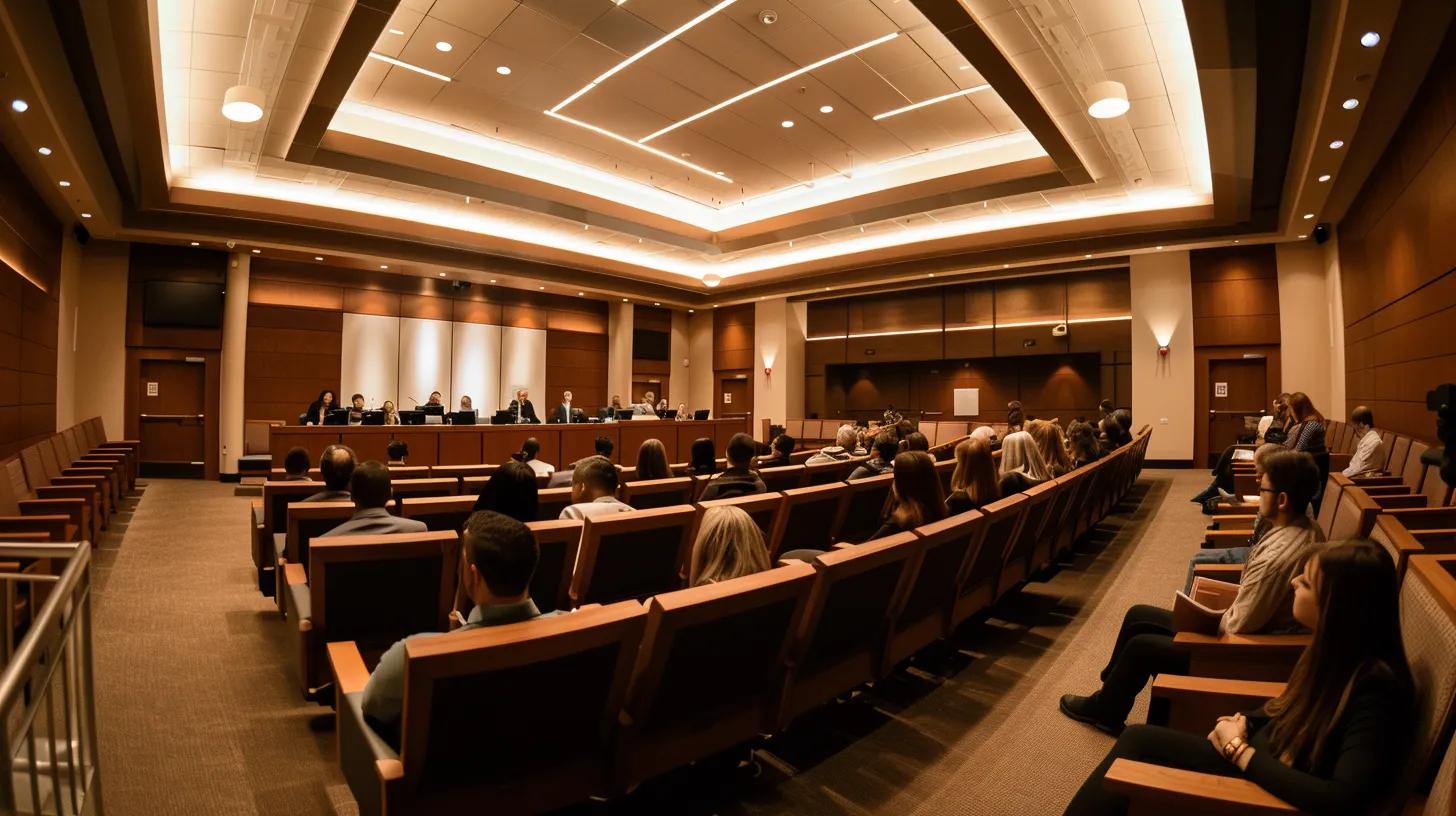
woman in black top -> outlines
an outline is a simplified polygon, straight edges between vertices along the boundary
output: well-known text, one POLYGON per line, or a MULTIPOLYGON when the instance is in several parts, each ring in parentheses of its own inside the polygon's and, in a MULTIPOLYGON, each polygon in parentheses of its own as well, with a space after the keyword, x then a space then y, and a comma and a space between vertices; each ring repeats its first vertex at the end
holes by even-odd
POLYGON ((1079 468, 1097 460, 1102 454, 1097 445, 1097 433, 1090 424, 1081 422, 1073 422, 1068 427, 1067 435, 1073 467, 1079 468))
POLYGON ((940 520, 945 517, 945 500, 933 459, 926 453, 918 451, 906 451, 894 456, 893 479, 890 499, 894 508, 889 517, 868 540, 873 540, 901 532, 913 530, 921 525, 940 520))
POLYGON ((1128 801, 1104 789, 1104 776, 1115 759, 1122 758, 1217 775, 1245 777, 1302 812, 1356 814, 1383 812, 1402 781, 1404 764, 1413 732, 1415 694, 1400 632, 1398 584, 1391 558, 1382 548, 1368 541, 1360 540, 1325 545, 1310 558, 1303 573, 1294 579, 1293 616, 1313 630, 1313 639, 1300 658, 1282 695, 1254 711, 1220 718, 1206 738, 1157 726, 1139 725, 1128 728, 1069 804, 1066 814, 1119 814, 1127 811, 1128 801))
POLYGON ((320 392, 318 397, 306 410, 302 425, 323 425, 328 412, 337 406, 334 391, 325 389, 320 392))
POLYGON ((1313 405, 1308 396, 1302 392, 1296 392, 1290 395, 1289 402, 1290 410, 1296 423, 1289 430, 1285 445, 1292 450, 1309 453, 1314 457, 1327 452, 1325 441, 1325 419, 1313 405))
POLYGON ((971 438, 958 444, 955 450, 956 465, 952 473, 950 484, 952 490, 945 502, 947 514, 954 515, 978 509, 1001 498, 996 467, 990 446, 980 439, 971 438))
POLYGON ((690 453, 689 472, 694 475, 710 475, 717 472, 716 454, 713 440, 709 438, 698 438, 691 444, 690 453))
POLYGON ((538 486, 535 471, 529 466, 519 461, 509 461, 494 472, 481 492, 471 511, 488 510, 498 512, 524 523, 540 520, 538 516, 538 486))

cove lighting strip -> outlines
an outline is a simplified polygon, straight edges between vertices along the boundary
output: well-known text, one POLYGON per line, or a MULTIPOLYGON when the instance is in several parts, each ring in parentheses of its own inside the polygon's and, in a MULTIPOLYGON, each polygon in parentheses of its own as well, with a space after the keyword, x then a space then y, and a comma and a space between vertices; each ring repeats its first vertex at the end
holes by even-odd
POLYGON ((872 117, 874 121, 878 121, 951 99, 990 89, 990 84, 982 84, 973 87, 956 91, 879 114, 872 117))
POLYGON ((835 54, 776 78, 665 127, 639 140, 644 144, 658 137, 691 123, 740 101, 824 66, 899 37, 900 33, 896 31, 835 54))
POLYGON ((625 60, 600 75, 583 87, 550 109, 547 113, 556 113, 594 88, 604 81, 697 25, 737 1, 735 0, 722 0, 719 3, 660 38, 625 60))
POLYGON ((374 59, 396 66, 422 74, 445 82, 452 82, 451 77, 403 61, 377 52, 371 51, 368 56, 374 59))
POLYGON ((988 324, 981 325, 923 329, 826 335, 806 338, 807 342, 834 340, 856 339, 893 336, 901 336, 947 332, 979 331, 1001 328, 1015 328, 1059 325, 1063 323, 1070 324, 1083 324, 1120 321, 1131 321, 1132 315, 1121 315, 1108 317, 1075 319, 1063 321, 1057 320, 988 324))
POLYGON ((733 179, 720 172, 715 172, 694 163, 647 145, 641 144, 629 138, 606 129, 567 116, 548 109, 545 114, 551 117, 602 135, 653 155, 699 172, 727 183, 733 183, 733 179))

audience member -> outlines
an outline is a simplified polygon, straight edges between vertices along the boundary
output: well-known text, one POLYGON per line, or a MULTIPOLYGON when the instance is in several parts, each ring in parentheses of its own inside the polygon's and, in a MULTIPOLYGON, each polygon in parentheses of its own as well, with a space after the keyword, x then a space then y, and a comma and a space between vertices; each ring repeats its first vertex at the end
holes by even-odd
POLYGON ((295 446, 288 451, 284 460, 284 467, 285 475, 282 481, 310 481, 311 477, 308 472, 311 464, 308 450, 300 446, 295 446))
POLYGON ((994 449, 999 443, 999 439, 995 428, 989 425, 982 425, 974 429, 970 434, 971 439, 978 440, 984 443, 990 448, 994 449))
POLYGON ((710 479, 700 497, 702 501, 766 493, 766 487, 756 471, 751 469, 756 446, 752 437, 745 433, 737 433, 730 440, 726 448, 727 468, 710 479))
POLYGON ((945 502, 948 515, 954 515, 978 509, 997 500, 1001 497, 995 463, 989 445, 980 439, 973 438, 961 442, 955 449, 956 464, 951 476, 951 492, 945 502))
POLYGON ((671 478, 673 474, 669 465, 664 444, 659 440, 654 438, 645 440, 639 448, 636 464, 634 481, 641 481, 671 478))
POLYGON ((1069 454, 1074 468, 1080 468, 1095 461, 1102 456, 1097 443, 1097 433, 1093 426, 1087 423, 1078 421, 1069 425, 1067 436, 1068 440, 1069 454))
MULTIPOLYGON (((1221 634, 1274 633, 1297 631, 1301 624, 1291 614, 1292 579, 1303 567, 1307 555, 1324 537, 1305 512, 1318 485, 1318 471, 1309 455, 1282 451, 1266 458, 1260 491, 1260 511, 1272 526, 1250 555, 1232 603, 1222 611, 1217 624, 1221 634)), ((1065 715, 1113 734, 1119 733, 1138 693, 1152 676, 1160 673, 1183 674, 1189 670, 1189 656, 1174 644, 1173 611, 1149 605, 1135 605, 1126 613, 1108 663, 1101 674, 1102 688, 1088 697, 1064 695, 1059 704, 1065 715)))
POLYGON ((573 472, 571 496, 573 503, 563 509, 559 517, 563 519, 576 519, 632 511, 631 507, 619 501, 615 496, 618 483, 617 469, 611 462, 603 458, 592 457, 578 463, 573 472))
POLYGON ((1295 392, 1289 396, 1289 406, 1296 424, 1290 428, 1285 446, 1292 450, 1307 453, 1317 457, 1327 452, 1325 441, 1325 420, 1322 414, 1313 406, 1312 402, 1304 392, 1295 392))
MULTIPOLYGON (((460 591, 474 603, 470 614, 457 631, 521 622, 539 617, 540 613, 529 595, 529 587, 539 556, 534 536, 523 523, 494 511, 473 512, 465 523, 459 573, 460 591)), ((372 673, 363 692, 362 709, 374 729, 393 746, 398 747, 405 681, 405 640, 400 640, 387 650, 372 673)), ((441 633, 424 633, 413 637, 435 636, 441 633)))
POLYGON ((539 476, 550 476, 555 470, 554 466, 537 459, 540 449, 540 443, 536 438, 532 437, 525 440, 522 446, 518 461, 524 462, 539 476))
MULTIPOLYGON (((1184 589, 1185 593, 1191 591, 1196 566, 1200 564, 1240 564, 1246 562, 1251 548, 1257 544, 1269 528, 1266 520, 1262 513, 1256 512, 1252 531, 1247 544, 1231 547, 1199 549, 1191 558, 1188 567, 1184 589)), ((1257 480, 1262 480, 1264 465, 1268 457, 1274 454, 1287 451, 1282 445, 1271 443, 1264 443, 1254 453, 1253 461, 1257 480)), ((1231 496, 1228 498, 1242 501, 1243 497, 1231 496)))
POLYGON ((1027 425, 1027 430, 1032 436, 1046 464, 1051 477, 1055 478, 1065 475, 1071 471, 1074 466, 1068 453, 1065 438, 1057 420, 1032 420, 1027 425))
POLYGON ((1008 415, 1007 430, 1008 435, 1020 431, 1024 429, 1025 418, 1022 405, 1019 401, 1013 400, 1008 403, 1007 408, 1008 415))
POLYGON ((310 502, 319 501, 343 501, 351 499, 349 489, 356 462, 354 453, 351 448, 340 444, 331 444, 325 448, 320 457, 321 476, 325 484, 325 489, 302 500, 310 502))
POLYGON ((1352 410, 1350 414, 1350 423, 1358 440, 1356 450, 1347 467, 1342 471, 1345 476, 1352 477, 1373 473, 1383 470, 1388 455, 1384 448, 1380 433, 1374 429, 1373 413, 1367 406, 1361 405, 1352 410))
POLYGON ((848 424, 843 424, 836 430, 835 445, 822 447, 818 452, 805 461, 805 465, 811 465, 834 461, 845 461, 853 457, 855 448, 858 443, 858 433, 854 425, 848 424))
POLYGON ((915 529, 922 525, 943 519, 946 514, 945 499, 933 458, 923 451, 904 451, 895 456, 890 500, 894 508, 884 523, 870 538, 875 539, 915 529))
POLYGON ((1206 737, 1158 726, 1135 725, 1127 729, 1078 791, 1065 812, 1073 816, 1127 813, 1127 798, 1108 790, 1103 780, 1114 761, 1125 759, 1203 773, 1245 778, 1302 813, 1394 813, 1415 731, 1414 682, 1404 650, 1397 579, 1389 554, 1370 541, 1358 540, 1317 547, 1293 581, 1292 615, 1314 633, 1280 695, 1254 711, 1220 717, 1206 737))
POLYGON ((717 472, 716 452, 713 440, 709 438, 703 437, 693 440, 690 450, 689 472, 693 475, 710 475, 717 472))
POLYGON ((1132 416, 1129 410, 1125 409, 1117 409, 1110 415, 1120 427, 1122 444, 1132 441, 1132 416))
POLYGON ((594 448, 598 456, 610 460, 614 450, 614 443, 610 437, 603 435, 598 435, 594 441, 594 448))
POLYGON ((388 443, 387 447, 388 465, 406 465, 406 460, 409 453, 408 443, 402 440, 393 440, 388 443))
POLYGON ((911 451, 928 452, 930 447, 928 439, 924 434, 918 431, 911 431, 903 437, 903 446, 905 451, 911 451))
POLYGON ((363 463, 352 471, 350 483, 350 494, 356 509, 350 519, 327 532, 324 536, 372 535, 425 532, 427 528, 425 523, 415 519, 408 519, 391 514, 386 508, 392 497, 391 478, 387 467, 379 462, 371 460, 363 463))
POLYGON ((1098 440, 1099 450, 1102 456, 1108 455, 1130 440, 1130 438, 1124 439, 1125 432, 1120 423, 1110 416, 1102 419, 1099 423, 1100 434, 1098 440))
POLYGON ((728 580, 768 570, 771 566, 761 531, 748 514, 740 508, 731 506, 717 506, 706 509, 694 543, 689 568, 689 585, 694 587, 728 580))
POLYGON ((1104 418, 1110 415, 1114 412, 1114 404, 1112 400, 1104 397, 1099 403, 1098 409, 1099 419, 1104 418))
POLYGON ((874 456, 854 469, 848 478, 850 481, 888 473, 893 469, 894 459, 899 451, 899 442, 893 431, 883 430, 874 438, 874 456))
POLYGON ((1002 455, 999 480, 1000 495, 1005 496, 1024 491, 1051 478, 1051 475, 1032 436, 1027 431, 1018 431, 1009 434, 1002 442, 1001 451, 1002 455))
POLYGON ((538 520, 538 484, 535 472, 525 463, 510 461, 494 471, 480 493, 472 508, 473 512, 490 511, 501 513, 524 523, 538 520))
POLYGON ((788 466, 792 464, 791 457, 797 443, 794 438, 785 434, 779 434, 773 441, 771 454, 760 458, 758 463, 760 468, 788 466))

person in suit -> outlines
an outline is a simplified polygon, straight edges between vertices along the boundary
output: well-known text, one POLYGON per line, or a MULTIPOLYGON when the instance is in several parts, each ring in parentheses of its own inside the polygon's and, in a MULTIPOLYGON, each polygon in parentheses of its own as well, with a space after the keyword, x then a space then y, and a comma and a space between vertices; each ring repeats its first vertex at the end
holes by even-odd
POLYGON ((385 508, 392 496, 390 475, 387 466, 373 460, 362 463, 354 470, 350 480, 350 494, 356 509, 350 519, 324 534, 325 537, 424 532, 428 529, 424 522, 393 515, 385 508))
POLYGON ((572 407, 573 396, 572 392, 568 390, 563 393, 562 402, 555 408, 552 421, 560 423, 570 423, 572 420, 573 405, 572 407))
POLYGON ((528 398, 528 389, 522 388, 516 392, 516 396, 507 408, 516 418, 516 423, 537 423, 541 422, 528 398))
POLYGON ((317 399, 309 405, 304 414, 301 425, 323 425, 328 412, 336 407, 336 398, 334 392, 329 389, 324 389, 319 394, 317 399))
MULTIPOLYGON (((530 620, 541 614, 529 595, 530 582, 540 556, 533 534, 523 523, 496 512, 479 510, 469 517, 464 526, 459 583, 461 594, 470 598, 474 606, 457 632, 530 620)), ((405 640, 400 640, 387 650, 370 676, 363 693, 362 710, 375 731, 392 745, 398 746, 398 728, 402 713, 405 677, 405 640)), ((451 636, 455 634, 427 633, 412 637, 451 636)))
POLYGON ((634 415, 656 415, 655 393, 649 391, 645 393, 641 403, 633 404, 632 408, 634 415))
POLYGON ((345 501, 351 499, 350 486, 356 462, 354 453, 350 447, 339 444, 326 446, 320 457, 320 470, 326 489, 302 499, 309 502, 324 501, 345 501))
POLYGON ((766 492, 766 487, 756 471, 751 470, 757 443, 747 433, 738 433, 733 436, 726 447, 727 468, 714 476, 705 487, 700 500, 708 500, 760 494, 766 492))

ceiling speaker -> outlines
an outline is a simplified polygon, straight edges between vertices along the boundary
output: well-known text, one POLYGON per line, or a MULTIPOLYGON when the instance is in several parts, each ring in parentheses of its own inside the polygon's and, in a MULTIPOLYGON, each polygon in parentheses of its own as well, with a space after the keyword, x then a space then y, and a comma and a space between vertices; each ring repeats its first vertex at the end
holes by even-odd
POLYGON ((80 223, 73 224, 73 236, 78 244, 84 246, 89 242, 91 236, 88 230, 80 223))
POLYGON ((1316 225, 1312 231, 1312 235, 1315 243, 1321 245, 1327 242, 1331 236, 1331 229, 1329 223, 1321 223, 1316 225))

